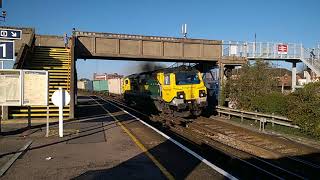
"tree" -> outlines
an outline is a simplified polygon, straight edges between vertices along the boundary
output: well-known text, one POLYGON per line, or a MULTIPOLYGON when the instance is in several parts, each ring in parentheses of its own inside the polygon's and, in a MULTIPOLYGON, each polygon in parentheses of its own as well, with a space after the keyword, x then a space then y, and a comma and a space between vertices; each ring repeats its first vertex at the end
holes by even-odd
POLYGON ((307 84, 304 88, 298 90, 290 95, 289 109, 288 118, 293 120, 294 123, 301 127, 302 130, 311 135, 315 136, 320 137, 320 86, 320 82, 315 82, 317 83, 311 83, 307 84))
POLYGON ((255 110, 254 99, 261 97, 276 90, 277 84, 277 80, 271 70, 271 65, 264 61, 257 61, 253 64, 249 65, 251 64, 244 65, 238 73, 233 75, 227 83, 225 88, 228 95, 230 101, 236 102, 237 107, 243 109, 251 110, 255 110))

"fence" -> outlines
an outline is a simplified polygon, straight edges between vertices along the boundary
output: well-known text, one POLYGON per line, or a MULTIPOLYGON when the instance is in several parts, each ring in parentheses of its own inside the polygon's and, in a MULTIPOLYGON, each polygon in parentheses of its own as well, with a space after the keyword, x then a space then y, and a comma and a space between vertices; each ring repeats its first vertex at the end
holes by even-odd
POLYGON ((272 123, 272 127, 275 124, 288 127, 297 128, 299 129, 300 127, 292 124, 292 120, 289 119, 285 117, 279 116, 272 114, 265 114, 256 112, 252 112, 241 110, 233 109, 225 107, 217 106, 216 109, 218 113, 219 116, 221 116, 221 114, 225 114, 229 116, 229 120, 232 116, 240 117, 242 122, 244 118, 253 120, 261 122, 260 123, 260 125, 259 130, 260 130, 264 131, 266 122, 267 123, 272 123))

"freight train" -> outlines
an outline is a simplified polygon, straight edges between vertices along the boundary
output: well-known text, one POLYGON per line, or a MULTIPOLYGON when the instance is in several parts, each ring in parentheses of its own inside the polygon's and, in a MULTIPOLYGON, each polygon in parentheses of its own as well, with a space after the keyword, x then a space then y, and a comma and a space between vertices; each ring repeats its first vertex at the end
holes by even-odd
POLYGON ((177 117, 182 117, 199 116, 203 110, 207 105, 207 90, 205 86, 200 72, 192 67, 183 65, 178 67, 145 72, 138 74, 134 74, 124 78, 123 83, 123 88, 124 100, 129 104, 137 105, 141 107, 154 109, 158 112, 162 113, 171 114, 177 117))

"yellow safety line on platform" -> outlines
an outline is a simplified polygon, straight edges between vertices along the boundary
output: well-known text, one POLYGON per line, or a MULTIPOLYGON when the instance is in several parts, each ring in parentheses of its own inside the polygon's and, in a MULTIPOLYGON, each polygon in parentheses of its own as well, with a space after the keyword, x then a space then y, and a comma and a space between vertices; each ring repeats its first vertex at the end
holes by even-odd
POLYGON ((174 180, 175 179, 167 169, 155 158, 141 142, 126 128, 123 124, 106 109, 96 100, 91 97, 90 98, 92 99, 102 107, 117 123, 129 136, 136 145, 147 155, 150 159, 160 170, 166 177, 166 178, 170 180, 174 180))

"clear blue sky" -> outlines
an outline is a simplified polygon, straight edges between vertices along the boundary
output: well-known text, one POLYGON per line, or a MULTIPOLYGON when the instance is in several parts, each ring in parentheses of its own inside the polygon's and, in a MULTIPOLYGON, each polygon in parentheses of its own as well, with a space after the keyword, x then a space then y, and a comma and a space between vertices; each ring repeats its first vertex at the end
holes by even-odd
MULTIPOLYGON (((73 27, 79 30, 89 31, 152 35, 180 37, 180 26, 183 22, 188 24, 188 33, 190 38, 200 38, 224 40, 253 40, 256 32, 258 41, 302 42, 305 46, 309 47, 313 46, 320 41, 319 23, 320 11, 320 1, 314 0, 232 0, 225 1, 203 0, 121 0, 90 0, 56 0, 52 1, 42 0, 3 0, 3 10, 7 11, 7 20, 4 25, 27 27, 35 27, 38 34, 48 34, 61 35, 65 32, 70 33, 73 27)), ((93 61, 88 61, 78 63, 79 73, 79 77, 91 77, 93 72, 115 72, 127 74, 137 65, 137 62, 93 61)))

